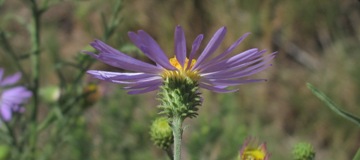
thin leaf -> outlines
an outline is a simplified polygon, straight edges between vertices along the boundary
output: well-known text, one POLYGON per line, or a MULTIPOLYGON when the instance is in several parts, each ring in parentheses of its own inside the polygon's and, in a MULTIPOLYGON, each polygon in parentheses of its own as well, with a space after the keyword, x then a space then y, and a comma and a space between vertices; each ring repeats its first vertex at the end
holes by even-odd
POLYGON ((332 110, 339 115, 355 123, 360 127, 360 118, 353 115, 341 109, 329 98, 322 92, 316 89, 312 84, 308 83, 307 82, 307 87, 312 91, 315 96, 316 96, 321 100, 332 110))
POLYGON ((354 160, 360 160, 360 148, 359 148, 356 154, 353 159, 354 160))

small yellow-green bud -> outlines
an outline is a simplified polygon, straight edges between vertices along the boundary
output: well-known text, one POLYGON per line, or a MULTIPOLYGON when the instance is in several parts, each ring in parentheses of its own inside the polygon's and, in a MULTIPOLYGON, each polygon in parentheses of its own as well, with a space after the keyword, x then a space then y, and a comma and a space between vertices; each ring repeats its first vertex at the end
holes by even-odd
POLYGON ((303 142, 296 144, 293 149, 292 153, 293 155, 293 159, 296 160, 314 160, 315 158, 315 152, 313 146, 311 144, 303 142))
POLYGON ((152 140, 155 145, 165 150, 170 147, 173 142, 173 134, 172 129, 167 118, 165 117, 162 117, 158 118, 152 123, 150 131, 150 135, 152 140))

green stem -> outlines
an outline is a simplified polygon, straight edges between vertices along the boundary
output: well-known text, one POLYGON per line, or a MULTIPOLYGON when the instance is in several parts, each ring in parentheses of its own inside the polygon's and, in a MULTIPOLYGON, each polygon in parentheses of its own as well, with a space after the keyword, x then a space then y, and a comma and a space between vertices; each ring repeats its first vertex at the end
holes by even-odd
POLYGON ((181 160, 181 148, 182 132, 182 126, 183 118, 182 120, 181 116, 174 116, 172 120, 173 133, 174 137, 174 160, 181 160))
POLYGON ((9 122, 4 122, 3 125, 4 123, 6 127, 9 135, 11 138, 11 142, 14 148, 15 147, 17 149, 19 149, 18 146, 16 134, 15 135, 14 131, 8 123, 9 122))
POLYGON ((38 93, 39 91, 39 87, 40 59, 40 18, 42 11, 39 9, 37 4, 35 0, 31 0, 30 3, 32 15, 32 23, 30 29, 31 40, 32 46, 31 58, 32 72, 32 84, 33 100, 33 104, 31 112, 31 118, 30 116, 31 122, 30 128, 31 130, 31 136, 29 140, 30 150, 33 155, 32 155, 31 159, 36 159, 36 155, 37 135, 37 117, 39 101, 39 97, 38 93))

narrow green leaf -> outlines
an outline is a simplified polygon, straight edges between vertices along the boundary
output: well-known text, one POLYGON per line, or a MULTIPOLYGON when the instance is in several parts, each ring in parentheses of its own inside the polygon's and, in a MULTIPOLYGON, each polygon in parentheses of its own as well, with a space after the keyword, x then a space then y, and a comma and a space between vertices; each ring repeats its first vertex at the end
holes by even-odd
POLYGON ((329 108, 339 115, 355 123, 360 127, 360 118, 353 115, 345 111, 344 111, 338 107, 337 106, 335 103, 322 92, 316 89, 312 84, 308 83, 307 82, 307 86, 312 92, 312 93, 325 103, 329 108))
POLYGON ((105 34, 108 30, 108 24, 106 23, 108 23, 104 12, 101 12, 101 18, 102 26, 105 34))
POLYGON ((353 159, 354 160, 360 160, 360 148, 359 148, 353 159))

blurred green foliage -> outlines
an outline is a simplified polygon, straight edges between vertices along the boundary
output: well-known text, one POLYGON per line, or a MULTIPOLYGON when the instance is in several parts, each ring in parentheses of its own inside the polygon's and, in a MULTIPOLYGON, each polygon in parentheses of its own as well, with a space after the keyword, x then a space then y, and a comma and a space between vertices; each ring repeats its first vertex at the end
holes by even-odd
MULTIPOLYGON (((351 113, 359 113, 360 66, 358 62, 360 49, 358 45, 360 41, 360 14, 358 1, 314 0, 295 1, 277 0, 219 0, 173 1, 155 0, 151 1, 141 0, 123 1, 120 17, 114 17, 117 22, 112 36, 108 39, 108 44, 139 59, 150 61, 129 43, 126 32, 141 29, 152 35, 169 55, 173 55, 173 33, 175 25, 181 25, 185 29, 188 47, 197 34, 204 33, 206 43, 216 29, 223 25, 227 26, 229 32, 220 48, 224 49, 246 32, 253 32, 235 52, 239 52, 251 47, 267 48, 271 51, 279 51, 278 57, 273 61, 274 66, 258 76, 268 78, 267 83, 242 86, 239 92, 231 94, 217 94, 204 91, 204 103, 201 107, 197 118, 185 121, 183 159, 209 160, 235 159, 246 136, 254 136, 267 142, 268 148, 272 154, 271 159, 291 159, 291 145, 304 139, 313 143, 318 159, 351 159, 359 146, 359 129, 326 109, 322 105, 306 88, 305 82, 311 82, 318 87, 351 113)), ((46 145, 41 141, 43 159, 95 159, 120 160, 167 159, 166 154, 151 144, 148 128, 157 115, 156 93, 134 96, 128 95, 118 85, 101 84, 105 89, 105 93, 93 107, 87 109, 85 115, 56 124, 66 126, 63 130, 54 129, 40 136, 45 139, 53 139, 46 145)), ((55 66, 48 66, 60 58, 70 62, 76 61, 75 57, 79 57, 79 50, 91 50, 88 45, 92 40, 104 38, 102 16, 110 15, 118 1, 82 0, 75 1, 65 0, 49 0, 49 8, 42 18, 42 58, 43 63, 41 82, 47 85, 53 85, 59 83, 56 78, 56 66, 64 73, 71 73, 72 67, 62 67, 60 62, 55 66)), ((21 1, 0 1, 0 31, 5 31, 15 51, 22 56, 26 56, 29 38, 22 25, 29 23, 29 12, 21 1)), ((0 65, 14 71, 16 67, 3 50, 0 50, 0 65)), ((92 68, 108 70, 117 70, 97 62, 92 68)), ((64 74, 65 80, 74 79, 74 74, 64 74)), ((46 113, 46 107, 42 107, 41 112, 46 113)), ((22 65, 27 66, 27 62, 21 61, 22 65)), ((30 72, 29 68, 25 67, 26 72, 30 72)))

